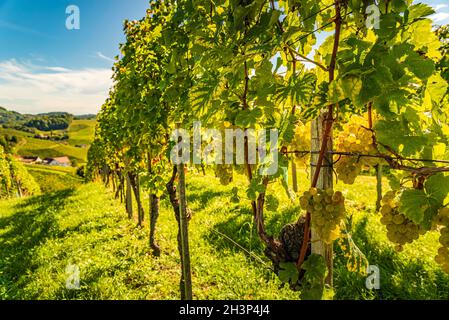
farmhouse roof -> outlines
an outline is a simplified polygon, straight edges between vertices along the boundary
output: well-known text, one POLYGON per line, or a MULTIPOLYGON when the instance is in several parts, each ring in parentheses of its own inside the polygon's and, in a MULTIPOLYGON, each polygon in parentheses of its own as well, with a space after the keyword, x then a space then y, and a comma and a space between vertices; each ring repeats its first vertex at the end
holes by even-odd
POLYGON ((67 164, 71 163, 70 159, 66 156, 62 156, 64 157, 60 157, 48 158, 44 160, 51 161, 55 161, 61 163, 67 164))

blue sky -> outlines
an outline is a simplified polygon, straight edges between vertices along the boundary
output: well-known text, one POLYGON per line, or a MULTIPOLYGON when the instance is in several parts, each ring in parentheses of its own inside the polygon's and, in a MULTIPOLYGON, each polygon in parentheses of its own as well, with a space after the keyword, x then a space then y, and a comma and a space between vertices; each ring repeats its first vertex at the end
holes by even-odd
MULTIPOLYGON (((107 96, 111 83, 111 68, 114 56, 118 54, 119 43, 124 41, 122 27, 124 19, 140 19, 145 13, 148 6, 148 0, 14 0, 0 0, 0 105, 23 113, 37 113, 51 111, 66 111, 76 114, 97 112, 107 96), (70 5, 77 5, 80 10, 80 30, 67 30, 65 25, 67 17, 66 8, 70 5)), ((447 0, 424 0, 438 10, 433 20, 439 24, 449 23, 449 4, 447 0)))
POLYGON ((70 0, 0 0, 0 106, 26 113, 36 113, 50 111, 67 111, 77 114, 97 111, 106 97, 111 81, 113 58, 119 53, 119 43, 124 41, 122 28, 124 19, 139 19, 144 16, 148 5, 148 0, 70 0), (74 4, 80 8, 80 30, 67 30, 66 25, 66 7, 74 4))

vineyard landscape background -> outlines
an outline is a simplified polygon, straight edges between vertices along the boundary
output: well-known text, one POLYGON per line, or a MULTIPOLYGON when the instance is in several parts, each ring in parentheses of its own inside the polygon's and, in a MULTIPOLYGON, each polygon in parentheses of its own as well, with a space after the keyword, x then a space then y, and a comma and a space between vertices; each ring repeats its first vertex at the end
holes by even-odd
MULTIPOLYGON (((149 300, 198 299, 294 300, 303 299, 449 299, 449 27, 436 25, 431 18, 436 11, 427 4, 403 0, 378 0, 378 22, 367 26, 367 6, 376 4, 369 0, 276 1, 256 0, 152 0, 142 20, 126 20, 123 25, 124 41, 113 65, 113 84, 99 114, 74 115, 69 112, 27 114, 0 107, 0 299, 145 299, 149 300), (202 150, 212 146, 210 158, 223 156, 206 128, 225 134, 225 130, 278 129, 276 174, 267 174, 267 168, 275 162, 272 155, 249 164, 250 137, 243 139, 243 164, 209 164, 205 158, 198 164, 170 161, 178 141, 170 138, 175 129, 185 128, 193 138, 194 124, 201 121, 202 150), (70 166, 50 165, 52 160, 68 157, 70 166), (78 278, 69 286, 76 268, 78 278)), ((199 155, 191 149, 191 158, 199 155)))

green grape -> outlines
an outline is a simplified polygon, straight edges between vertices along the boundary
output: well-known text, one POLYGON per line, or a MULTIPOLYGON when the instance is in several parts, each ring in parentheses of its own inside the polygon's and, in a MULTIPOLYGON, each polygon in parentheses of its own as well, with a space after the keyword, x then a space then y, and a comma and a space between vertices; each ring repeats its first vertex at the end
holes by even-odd
POLYGON ((438 249, 438 253, 434 260, 440 265, 441 265, 442 269, 445 273, 449 274, 449 208, 444 207, 439 210, 437 217, 435 217, 434 222, 435 225, 444 227, 439 229, 440 234, 439 242, 442 246, 438 249))
POLYGON ((449 227, 449 208, 445 207, 440 209, 438 214, 435 218, 434 220, 434 224, 444 226, 449 227))
POLYGON ((418 239, 420 235, 420 231, 422 228, 414 223, 403 214, 399 212, 399 207, 395 200, 396 192, 393 191, 386 194, 382 200, 383 205, 380 211, 382 215, 380 222, 386 226, 388 240, 396 245, 395 249, 399 252, 403 250, 402 246, 408 243, 412 243, 413 241, 418 239))
MULTIPOLYGON (((373 140, 373 135, 371 131, 364 128, 362 124, 367 120, 359 116, 353 116, 345 126, 343 131, 339 132, 335 140, 336 149, 340 152, 347 152, 368 155, 377 155, 378 152, 373 140)), ((353 184, 356 178, 360 173, 364 167, 373 167, 381 163, 381 159, 374 157, 367 157, 339 156, 336 160, 336 171, 339 179, 346 184, 353 184)))
POLYGON ((216 177, 219 178, 220 183, 223 185, 229 185, 233 180, 233 169, 232 165, 216 165, 215 170, 216 177))
POLYGON ((342 193, 340 191, 335 192, 331 189, 324 190, 315 188, 311 188, 310 190, 304 193, 300 200, 300 204, 301 208, 311 213, 312 217, 312 226, 316 231, 323 242, 329 244, 340 237, 340 224, 345 215, 345 210, 344 203, 345 199, 342 193))

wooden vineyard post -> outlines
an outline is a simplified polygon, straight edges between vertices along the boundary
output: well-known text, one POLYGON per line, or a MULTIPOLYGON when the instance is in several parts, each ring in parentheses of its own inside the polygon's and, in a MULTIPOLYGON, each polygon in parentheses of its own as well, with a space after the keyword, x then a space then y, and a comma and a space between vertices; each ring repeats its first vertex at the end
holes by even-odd
POLYGON ((291 161, 292 171, 292 181, 293 189, 295 193, 295 195, 298 191, 297 171, 297 168, 294 156, 293 156, 291 161))
MULTIPOLYGON (((323 140, 323 126, 328 115, 324 113, 313 121, 311 127, 311 176, 315 176, 316 167, 318 160, 321 147, 321 143, 323 140)), ((311 239, 312 253, 322 255, 325 259, 328 270, 328 275, 325 282, 332 287, 333 283, 333 245, 327 245, 323 242, 319 240, 317 233, 312 229, 312 235, 311 239)), ((326 153, 323 162, 316 187, 322 189, 333 188, 333 165, 332 167, 333 160, 329 153, 326 153)), ((331 133, 328 143, 327 150, 332 150, 333 146, 332 137, 331 133)), ((313 216, 311 218, 313 221, 313 216)))
POLYGON ((126 210, 128 214, 129 219, 132 219, 133 217, 132 197, 132 190, 130 178, 128 173, 125 174, 126 186, 126 193, 125 197, 126 205, 126 210))
MULTIPOLYGON (((180 223, 181 244, 182 258, 182 269, 184 281, 184 295, 186 300, 192 300, 193 297, 192 292, 192 283, 191 278, 190 257, 189 247, 188 232, 188 225, 187 206, 186 195, 185 172, 185 165, 182 161, 178 166, 178 177, 179 179, 178 188, 180 223)), ((182 159, 182 148, 180 148, 179 153, 180 159, 182 159)), ((179 128, 179 124, 177 127, 179 128)))
POLYGON ((376 171, 376 175, 377 185, 376 190, 377 188, 377 195, 376 208, 376 212, 379 212, 381 208, 382 194, 382 165, 380 164, 375 167, 376 171))

